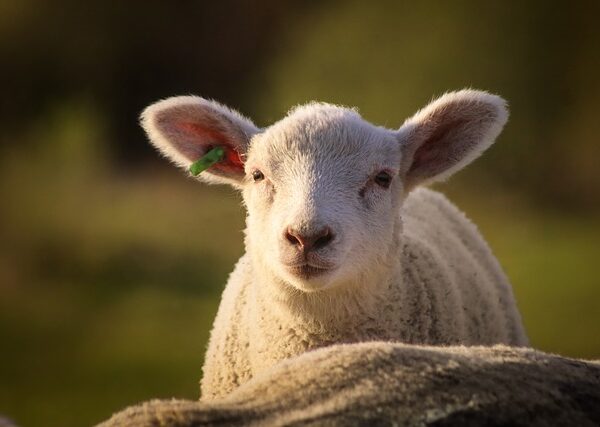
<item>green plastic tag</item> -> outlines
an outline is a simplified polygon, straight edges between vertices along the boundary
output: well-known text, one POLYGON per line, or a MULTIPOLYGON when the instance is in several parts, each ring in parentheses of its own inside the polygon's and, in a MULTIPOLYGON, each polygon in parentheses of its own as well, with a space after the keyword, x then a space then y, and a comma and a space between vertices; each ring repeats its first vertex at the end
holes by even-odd
POLYGON ((207 152, 205 155, 189 166, 189 170, 192 175, 196 176, 213 165, 217 163, 222 160, 225 154, 225 150, 221 147, 215 147, 207 152))

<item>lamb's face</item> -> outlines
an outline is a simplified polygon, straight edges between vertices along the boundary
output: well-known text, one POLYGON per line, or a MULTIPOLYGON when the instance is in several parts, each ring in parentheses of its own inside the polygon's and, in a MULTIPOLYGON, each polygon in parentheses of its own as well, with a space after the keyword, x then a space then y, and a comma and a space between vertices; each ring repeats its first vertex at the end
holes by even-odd
POLYGON ((444 95, 411 117, 397 130, 389 130, 368 124, 354 111, 326 104, 312 104, 293 110, 285 119, 265 129, 259 129, 248 119, 216 102, 193 96, 171 98, 152 105, 142 113, 142 124, 152 142, 165 156, 186 169, 217 145, 224 150, 226 156, 199 176, 202 180, 215 183, 228 183, 242 190, 248 210, 247 245, 252 257, 282 281, 303 291, 314 291, 351 282, 367 283, 375 271, 383 271, 398 237, 400 202, 405 194, 417 185, 446 178, 469 163, 491 145, 508 118, 504 100, 484 92, 465 90, 444 95))
POLYGON ((374 126, 363 120, 354 111, 323 104, 314 104, 300 108, 281 121, 252 138, 245 165, 246 177, 242 188, 248 211, 247 242, 254 256, 258 256, 263 265, 285 282, 305 291, 313 291, 346 283, 380 266, 394 243, 395 228, 398 220, 402 182, 398 175, 401 157, 399 140, 393 132, 374 126))

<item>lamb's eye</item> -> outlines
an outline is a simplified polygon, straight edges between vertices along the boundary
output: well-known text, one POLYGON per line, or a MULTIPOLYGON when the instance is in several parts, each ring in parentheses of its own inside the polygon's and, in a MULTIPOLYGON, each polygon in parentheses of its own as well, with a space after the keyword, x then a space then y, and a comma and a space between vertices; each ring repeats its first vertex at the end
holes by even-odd
POLYGON ((383 188, 387 188, 391 185, 392 177, 389 173, 385 171, 380 171, 374 178, 375 183, 383 188))
POLYGON ((252 174, 253 180, 256 182, 260 181, 264 179, 264 175, 260 170, 256 170, 252 172, 252 174))

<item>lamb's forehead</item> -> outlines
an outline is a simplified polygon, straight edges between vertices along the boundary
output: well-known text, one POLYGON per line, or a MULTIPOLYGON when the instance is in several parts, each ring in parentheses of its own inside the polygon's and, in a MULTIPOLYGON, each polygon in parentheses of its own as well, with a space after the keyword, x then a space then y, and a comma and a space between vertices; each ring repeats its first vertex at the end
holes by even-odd
POLYGON ((277 123, 302 122, 314 122, 315 126, 341 122, 364 121, 356 109, 322 102, 310 102, 310 103, 293 107, 288 112, 285 118, 277 123))
POLYGON ((267 128, 253 139, 249 155, 278 162, 297 157, 309 157, 315 159, 333 159, 346 156, 369 157, 385 155, 398 150, 398 143, 389 130, 374 125, 363 119, 355 109, 347 108, 325 103, 311 103, 293 108, 286 117, 267 128))

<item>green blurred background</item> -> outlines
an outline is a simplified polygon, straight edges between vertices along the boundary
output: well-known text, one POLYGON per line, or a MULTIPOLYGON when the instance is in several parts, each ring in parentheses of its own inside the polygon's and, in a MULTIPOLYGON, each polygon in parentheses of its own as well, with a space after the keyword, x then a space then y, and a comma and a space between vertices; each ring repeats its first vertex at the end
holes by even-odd
POLYGON ((560 2, 534 1, 491 2, 465 1, 433 2, 296 1, 136 2, 0 0, 0 76, 3 83, 0 109, 0 412, 24 426, 79 426, 100 421, 126 405, 154 397, 197 398, 203 355, 210 326, 228 273, 241 253, 244 215, 239 196, 229 188, 205 187, 187 178, 153 153, 137 123, 138 113, 148 104, 166 96, 193 93, 219 100, 254 118, 261 127, 281 117, 292 105, 314 99, 357 106, 366 119, 392 128, 443 91, 469 87, 486 89, 510 100, 511 118, 504 133, 484 157, 437 189, 448 194, 480 227, 511 278, 533 347, 574 357, 600 358, 600 278, 593 270, 600 257, 600 122, 598 104, 600 100, 600 3, 596 1, 560 2))

